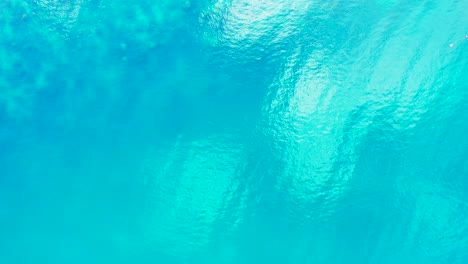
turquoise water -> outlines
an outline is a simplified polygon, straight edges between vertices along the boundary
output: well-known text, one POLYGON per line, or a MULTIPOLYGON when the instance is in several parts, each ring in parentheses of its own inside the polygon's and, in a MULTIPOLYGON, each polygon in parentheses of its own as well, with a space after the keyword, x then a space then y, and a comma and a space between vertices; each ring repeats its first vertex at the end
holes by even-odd
POLYGON ((0 6, 0 264, 45 263, 253 263, 468 263, 468 36, 468 0, 371 0, 355 1, 325 0, 131 0, 2 0, 0 6))

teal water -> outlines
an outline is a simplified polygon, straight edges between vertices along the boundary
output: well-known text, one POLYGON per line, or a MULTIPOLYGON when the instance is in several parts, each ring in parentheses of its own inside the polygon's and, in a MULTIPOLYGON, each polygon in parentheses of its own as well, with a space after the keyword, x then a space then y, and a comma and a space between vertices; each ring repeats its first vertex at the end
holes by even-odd
POLYGON ((133 0, 4 0, 0 2, 0 264, 45 263, 259 263, 468 263, 468 0, 365 0, 361 1, 319 0, 133 0))

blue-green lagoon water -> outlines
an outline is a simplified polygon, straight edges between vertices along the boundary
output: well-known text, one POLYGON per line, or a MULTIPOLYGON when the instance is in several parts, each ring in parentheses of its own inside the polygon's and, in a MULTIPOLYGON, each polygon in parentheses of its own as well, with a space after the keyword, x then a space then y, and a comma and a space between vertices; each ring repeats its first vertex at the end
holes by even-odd
POLYGON ((0 264, 47 263, 311 263, 425 263, 468 264, 468 0, 366 0, 362 1, 318 0, 132 0, 4 0, 0 2, 0 264))

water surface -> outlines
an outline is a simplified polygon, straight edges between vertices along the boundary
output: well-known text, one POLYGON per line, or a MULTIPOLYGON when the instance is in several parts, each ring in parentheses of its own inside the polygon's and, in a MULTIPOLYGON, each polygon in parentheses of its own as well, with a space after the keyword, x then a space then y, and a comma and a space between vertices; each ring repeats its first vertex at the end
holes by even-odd
POLYGON ((3 0, 0 5, 0 263, 383 263, 468 263, 468 46, 468 0, 367 0, 363 1, 253 0, 67 0, 3 0))

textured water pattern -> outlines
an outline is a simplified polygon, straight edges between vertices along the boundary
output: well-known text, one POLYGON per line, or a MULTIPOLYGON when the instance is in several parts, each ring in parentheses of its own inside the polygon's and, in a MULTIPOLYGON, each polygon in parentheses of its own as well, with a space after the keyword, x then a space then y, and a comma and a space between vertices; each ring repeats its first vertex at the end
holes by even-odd
POLYGON ((371 0, 355 1, 333 0, 64 0, 1 0, 0 5, 0 263, 426 263, 468 263, 468 36, 468 0, 371 0))

